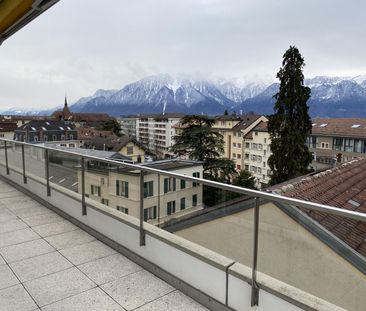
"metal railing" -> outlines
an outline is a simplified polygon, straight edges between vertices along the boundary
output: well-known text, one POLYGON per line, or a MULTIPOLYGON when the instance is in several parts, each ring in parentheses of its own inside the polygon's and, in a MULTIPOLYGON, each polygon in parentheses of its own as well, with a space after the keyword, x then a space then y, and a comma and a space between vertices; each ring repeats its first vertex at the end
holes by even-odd
MULTIPOLYGON (((145 173, 152 173, 157 174, 159 182, 158 190, 159 192, 158 203, 160 207, 160 176, 162 175, 176 178, 220 189, 229 191, 254 198, 255 205, 254 210, 253 254, 252 265, 252 287, 251 306, 258 305, 259 292, 259 288, 256 282, 256 278, 258 255, 259 219, 260 200, 280 203, 285 204, 291 207, 300 207, 325 213, 344 217, 359 221, 366 222, 366 214, 342 209, 322 204, 281 196, 277 194, 244 188, 232 185, 190 176, 171 172, 153 168, 142 165, 126 163, 114 160, 106 159, 90 155, 85 155, 75 152, 51 147, 5 139, 0 139, 4 144, 6 174, 10 175, 8 156, 8 152, 9 144, 21 146, 23 183, 27 183, 26 165, 25 158, 24 147, 27 146, 44 150, 45 164, 45 175, 47 196, 51 195, 49 176, 49 152, 51 151, 77 157, 81 159, 81 199, 82 215, 87 215, 87 205, 85 199, 85 172, 86 168, 85 164, 85 160, 91 160, 128 168, 140 171, 140 181, 139 185, 140 197, 139 204, 140 214, 139 219, 140 229, 140 246, 145 246, 144 215, 144 177, 145 173)), ((160 216, 160 208, 158 208, 158 219, 160 216)))

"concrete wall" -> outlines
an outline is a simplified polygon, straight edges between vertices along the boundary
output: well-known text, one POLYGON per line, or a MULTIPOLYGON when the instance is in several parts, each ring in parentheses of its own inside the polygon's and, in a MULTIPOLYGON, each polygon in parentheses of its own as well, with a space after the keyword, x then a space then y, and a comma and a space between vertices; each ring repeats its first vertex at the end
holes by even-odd
MULTIPOLYGON (((270 203, 261 207, 260 214, 259 255, 258 270, 270 276, 349 310, 361 311, 365 310, 366 300, 366 276, 340 256, 274 205, 270 203)), ((247 266, 251 266, 252 260, 252 249, 253 235, 252 231, 253 217, 253 210, 248 210, 233 215, 224 217, 177 232, 175 234, 215 251, 247 266)))

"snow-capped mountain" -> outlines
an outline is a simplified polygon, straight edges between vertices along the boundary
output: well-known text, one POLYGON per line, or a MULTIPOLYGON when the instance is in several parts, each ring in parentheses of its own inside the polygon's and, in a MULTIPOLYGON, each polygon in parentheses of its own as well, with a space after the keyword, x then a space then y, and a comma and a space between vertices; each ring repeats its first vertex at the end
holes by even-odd
MULTIPOLYGON (((133 83, 129 84, 118 90, 98 90, 91 96, 81 98, 71 106, 71 111, 78 112, 103 112, 116 116, 130 114, 174 112, 181 112, 189 114, 221 114, 226 110, 238 113, 252 111, 262 114, 273 114, 274 95, 278 92, 279 83, 249 82, 232 79, 228 80, 223 79, 215 80, 197 78, 187 75, 182 75, 175 77, 165 74, 146 77, 133 83)), ((304 80, 305 84, 311 88, 311 97, 309 101, 310 112, 311 116, 346 117, 366 117, 366 74, 354 77, 338 77, 318 76, 304 80)), ((33 113, 40 115, 45 111, 33 113)), ((15 114, 17 111, 7 111, 15 114)))

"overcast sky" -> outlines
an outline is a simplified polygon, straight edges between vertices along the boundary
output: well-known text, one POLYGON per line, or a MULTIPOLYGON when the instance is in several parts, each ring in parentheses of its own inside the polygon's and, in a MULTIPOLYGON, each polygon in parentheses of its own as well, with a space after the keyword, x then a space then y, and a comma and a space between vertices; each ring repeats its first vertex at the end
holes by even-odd
POLYGON ((151 74, 164 73, 183 73, 251 80, 274 79, 280 66, 283 53, 291 45, 297 45, 306 61, 305 73, 307 77, 323 75, 351 76, 366 73, 366 1, 360 0, 207 0, 63 0, 0 46, 0 109, 12 107, 45 108, 62 104, 66 92, 71 103, 81 97, 90 95, 100 88, 110 89, 118 88, 151 74))

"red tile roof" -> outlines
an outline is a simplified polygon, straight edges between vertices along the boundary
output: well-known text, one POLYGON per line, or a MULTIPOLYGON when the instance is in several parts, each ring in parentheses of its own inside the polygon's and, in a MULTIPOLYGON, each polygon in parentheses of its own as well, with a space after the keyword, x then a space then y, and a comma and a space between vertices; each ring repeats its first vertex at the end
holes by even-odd
POLYGON ((349 137, 366 138, 366 118, 316 118, 311 121, 313 122, 312 133, 314 135, 334 136, 349 137))
MULTIPOLYGON (((348 210, 366 213, 366 159, 359 158, 343 164, 333 169, 300 179, 293 180, 270 188, 272 190, 285 196, 328 205, 348 210)), ((305 213, 366 258, 366 223, 359 221, 348 219, 344 217, 332 215, 321 212, 301 209, 305 213)))
POLYGON ((1 122, 0 120, 0 132, 14 132, 15 129, 17 129, 17 123, 11 122, 1 122))

